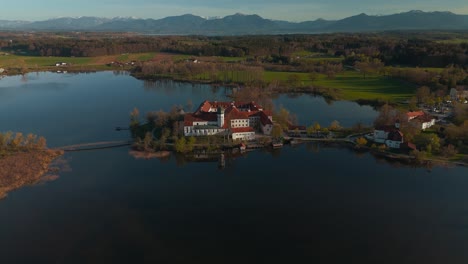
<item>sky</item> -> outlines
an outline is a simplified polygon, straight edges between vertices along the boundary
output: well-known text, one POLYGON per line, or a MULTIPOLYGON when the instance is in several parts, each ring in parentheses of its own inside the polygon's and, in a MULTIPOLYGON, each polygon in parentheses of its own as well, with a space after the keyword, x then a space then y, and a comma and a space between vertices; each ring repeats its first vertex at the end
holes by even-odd
POLYGON ((84 16, 93 16, 110 18, 119 16, 126 17, 151 18, 155 19, 186 14, 192 14, 205 17, 224 16, 237 13, 250 14, 256 14, 269 19, 284 20, 296 22, 314 20, 320 18, 333 20, 363 13, 370 15, 381 15, 405 12, 411 10, 434 11, 449 11, 459 14, 468 14, 468 0, 333 0, 22 0, 18 1, 0 0, 0 20, 26 20, 30 21, 69 16, 73 17, 84 16))

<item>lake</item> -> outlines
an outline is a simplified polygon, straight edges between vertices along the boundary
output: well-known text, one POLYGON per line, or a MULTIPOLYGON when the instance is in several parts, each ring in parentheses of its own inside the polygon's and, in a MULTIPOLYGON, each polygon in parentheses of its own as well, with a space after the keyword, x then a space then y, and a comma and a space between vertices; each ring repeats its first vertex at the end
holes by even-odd
MULTIPOLYGON (((176 155, 163 160, 136 159, 129 155, 127 147, 94 151, 67 153, 61 161, 66 163, 57 180, 19 189, 0 201, 0 251, 2 263, 309 263, 468 263, 468 245, 468 169, 461 167, 418 168, 378 159, 367 153, 357 153, 346 148, 328 147, 315 144, 306 144, 272 151, 255 151, 227 160, 225 169, 219 169, 217 162, 188 162, 176 155)), ((214 89, 209 86, 169 82, 147 83, 123 74, 101 72, 88 74, 37 73, 3 78, 0 82, 0 131, 12 130, 46 136, 50 147, 90 142, 128 139, 128 132, 113 130, 117 126, 127 126, 131 109, 137 106, 142 114, 151 110, 168 110, 175 104, 185 105, 190 98, 195 106, 204 100, 226 100, 227 88, 214 89)), ((329 105, 320 97, 301 95, 296 97, 280 96, 273 101, 276 106, 283 106, 296 114, 300 123, 308 125, 315 121, 325 125, 336 119, 345 127, 358 122, 371 124, 377 113, 370 107, 348 102, 334 102, 329 105)))

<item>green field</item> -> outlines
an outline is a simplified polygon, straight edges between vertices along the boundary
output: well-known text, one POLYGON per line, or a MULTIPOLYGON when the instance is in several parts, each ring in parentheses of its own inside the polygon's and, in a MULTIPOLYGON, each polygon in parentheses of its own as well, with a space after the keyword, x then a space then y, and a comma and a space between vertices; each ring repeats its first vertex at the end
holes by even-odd
POLYGON ((341 57, 332 56, 328 54, 305 51, 299 51, 293 53, 292 56, 295 60, 313 62, 327 61, 334 62, 339 62, 343 60, 343 58, 341 57))
POLYGON ((143 61, 149 60, 156 56, 157 53, 149 52, 147 53, 132 53, 117 55, 102 56, 92 57, 50 57, 32 56, 28 56, 9 54, 0 54, 0 67, 20 67, 24 66, 30 68, 55 66, 55 63, 60 62, 65 62, 71 66, 94 65, 102 65, 114 61, 128 62, 132 60, 136 60, 143 61))
POLYGON ((335 88, 340 90, 342 98, 340 99, 349 100, 365 99, 368 100, 382 100, 395 102, 407 99, 414 95, 416 87, 396 79, 391 78, 380 75, 374 75, 363 77, 363 75, 357 72, 347 71, 342 73, 337 74, 335 78, 330 79, 323 75, 319 74, 316 80, 312 81, 307 73, 273 72, 264 72, 265 80, 269 81, 278 80, 287 82, 291 75, 297 75, 300 79, 301 85, 307 86, 312 85, 328 88, 335 88))
POLYGON ((222 59, 222 61, 227 62, 238 62, 245 61, 246 59, 246 57, 217 57, 222 59))
POLYGON ((26 64, 30 65, 45 66, 55 66, 55 63, 60 62, 66 62, 67 64, 76 65, 83 65, 88 64, 91 62, 91 58, 75 57, 29 57, 24 59, 26 63, 26 64))
POLYGON ((117 57, 117 60, 121 62, 125 62, 129 60, 129 54, 125 53, 127 54, 121 54, 121 55, 117 57))
POLYGON ((11 67, 21 67, 23 66, 32 68, 35 67, 54 66, 58 62, 65 62, 72 65, 84 65, 89 64, 92 60, 92 58, 78 57, 50 57, 28 56, 23 56, 13 55, 0 55, 0 66, 11 67))
POLYGON ((436 41, 437 43, 450 44, 455 44, 468 43, 468 39, 465 39, 456 38, 452 39, 440 40, 436 41))
POLYGON ((148 53, 146 53, 138 54, 138 60, 141 61, 147 61, 155 57, 156 55, 156 53, 152 52, 148 53))

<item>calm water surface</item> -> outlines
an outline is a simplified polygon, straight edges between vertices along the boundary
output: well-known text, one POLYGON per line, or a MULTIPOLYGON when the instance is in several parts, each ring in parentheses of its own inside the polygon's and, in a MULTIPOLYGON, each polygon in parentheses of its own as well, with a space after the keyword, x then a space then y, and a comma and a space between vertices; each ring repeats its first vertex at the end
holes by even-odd
MULTIPOLYGON (((128 154, 128 149, 123 148, 65 154, 69 169, 60 172, 60 178, 52 182, 19 189, 0 202, 0 263, 293 263, 468 263, 468 168, 413 168, 376 159, 368 154, 357 154, 347 149, 321 147, 316 145, 302 145, 297 147, 286 147, 274 152, 256 151, 228 161, 225 169, 220 170, 215 162, 185 162, 174 155, 166 160, 138 160, 128 154)), ((93 74, 67 75, 44 73, 27 75, 26 79, 11 77, 0 80, 0 131, 10 130, 36 133, 47 137, 50 146, 56 146, 104 140, 128 139, 127 132, 114 132, 113 127, 127 125, 129 112, 136 106, 143 113, 150 110, 168 110, 173 104, 185 104, 189 98, 197 105, 204 99, 224 100, 225 89, 214 91, 209 86, 168 83, 148 85, 129 76, 103 72, 93 74)), ((328 105, 321 99, 305 95, 297 98, 280 97, 274 102, 296 112, 301 123, 308 124, 314 121, 326 124, 335 119, 347 126, 357 122, 371 123, 376 114, 370 109, 353 103, 339 102, 328 105)))

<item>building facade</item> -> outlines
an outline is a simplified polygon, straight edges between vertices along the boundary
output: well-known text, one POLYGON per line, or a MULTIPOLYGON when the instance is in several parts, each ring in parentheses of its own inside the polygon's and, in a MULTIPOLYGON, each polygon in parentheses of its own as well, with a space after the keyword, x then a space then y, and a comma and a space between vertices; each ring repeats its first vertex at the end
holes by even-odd
POLYGON ((406 113, 409 122, 417 126, 420 130, 425 130, 435 125, 436 119, 432 116, 422 111, 416 111, 414 112, 410 112, 406 113))
POLYGON ((384 126, 378 127, 374 129, 373 137, 373 141, 377 143, 385 144, 387 147, 397 149, 401 148, 401 144, 404 143, 403 134, 399 129, 399 123, 395 123, 395 125, 393 126, 384 126))
POLYGON ((272 114, 264 109, 253 101, 248 103, 230 102, 204 101, 197 109, 194 113, 189 113, 184 116, 184 136, 213 136, 213 135, 228 136, 234 140, 251 140, 255 138, 255 133, 258 132, 268 135, 270 134, 273 126, 272 114))

